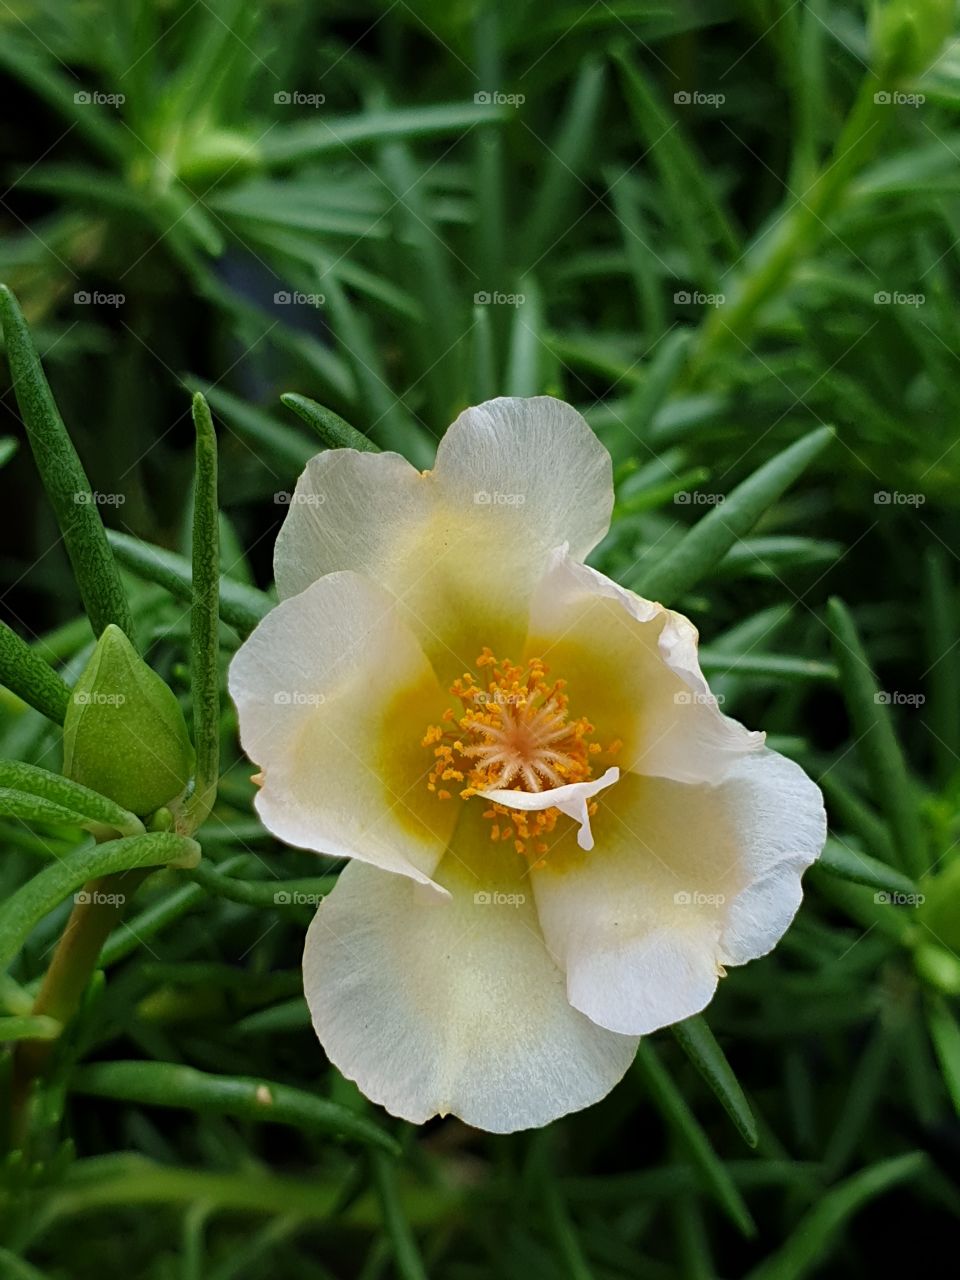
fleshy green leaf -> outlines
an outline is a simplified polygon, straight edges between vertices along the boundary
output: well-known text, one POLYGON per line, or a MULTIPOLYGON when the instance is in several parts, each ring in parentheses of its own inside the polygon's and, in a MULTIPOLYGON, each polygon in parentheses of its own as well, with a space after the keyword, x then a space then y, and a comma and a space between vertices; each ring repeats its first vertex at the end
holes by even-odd
POLYGON ((723 1162, 717 1155, 702 1128, 647 1039, 641 1039, 635 1064, 655 1104, 678 1139, 685 1147, 717 1201, 744 1236, 750 1237, 756 1233, 756 1226, 745 1202, 723 1162))
POLYGON ((0 682, 32 707, 56 723, 63 724, 70 698, 70 688, 50 665, 4 622, 0 621, 0 682))
POLYGON ((747 1099, 726 1057, 704 1018, 698 1015, 671 1026, 673 1034, 718 1098, 749 1147, 756 1147, 758 1139, 757 1126, 747 1099))
POLYGON ((364 452, 378 452, 379 447, 331 410, 324 407, 307 397, 294 393, 283 393, 280 400, 314 430, 327 448, 349 448, 364 452))
POLYGON ((891 894, 914 895, 918 893, 917 885, 907 877, 875 858, 852 848, 838 839, 830 837, 817 864, 823 870, 839 878, 878 889, 891 894))
MULTIPOLYGON (((176 598, 189 602, 193 595, 192 566, 185 557, 116 531, 110 531, 108 536, 121 564, 140 577, 164 587, 176 598)), ((248 635, 262 618, 274 607, 274 601, 266 593, 221 575, 219 587, 219 606, 221 619, 244 636, 248 635)))
POLYGON ((927 1022, 945 1085, 957 1114, 960 1115, 960 1027, 952 1011, 942 998, 930 998, 927 1009, 927 1022))
POLYGON ((133 639, 133 625, 126 597, 85 472, 57 408, 19 304, 7 286, 0 286, 0 309, 7 355, 17 400, 40 476, 52 505, 88 616, 97 636, 112 622, 133 639))
POLYGON ((182 829, 191 833, 205 820, 215 801, 219 777, 220 701, 219 680, 219 590, 220 568, 216 435, 208 406, 203 396, 198 392, 193 399, 193 417, 196 430, 194 508, 192 548, 191 661, 191 684, 195 757, 194 789, 183 808, 182 829))
POLYGON ((919 1152, 906 1155, 878 1163, 856 1174, 821 1196, 816 1204, 799 1223, 784 1245, 748 1274, 747 1280, 799 1280, 814 1272, 824 1257, 834 1235, 863 1205, 904 1180, 915 1177, 924 1168, 925 1159, 919 1152))
POLYGON ((82 1068, 72 1077, 70 1087, 74 1092, 149 1105, 185 1108, 201 1113, 229 1115, 248 1120, 264 1121, 349 1139, 395 1154, 399 1150, 394 1140, 372 1120, 352 1110, 302 1090, 265 1080, 210 1074, 185 1066, 159 1062, 124 1061, 93 1064, 82 1068))
POLYGON ((410 1226, 400 1201, 395 1178, 395 1164, 380 1151, 371 1154, 373 1177, 380 1204, 384 1225, 392 1246, 397 1272, 403 1280, 427 1280, 427 1275, 410 1226))
POLYGON ((7 966, 20 950, 35 925, 69 895, 93 879, 119 872, 147 867, 168 865, 195 866, 200 857, 200 847, 193 840, 169 833, 161 832, 124 838, 77 850, 45 868, 10 896, 0 907, 0 966, 7 966))
POLYGON ((734 543, 746 535, 765 511, 777 500, 833 438, 833 430, 825 427, 809 433, 764 465, 734 489, 725 502, 718 504, 686 533, 678 544, 641 573, 631 586, 646 596, 670 604, 692 588, 719 562, 734 543))
POLYGON ((96 827, 113 831, 125 837, 144 833, 143 824, 137 816, 101 794, 67 778, 30 764, 13 760, 1 760, 0 765, 0 787, 33 796, 55 805, 72 814, 71 823, 89 829, 96 827))
POLYGON ((870 778, 874 800, 887 815, 902 865, 913 876, 921 876, 927 869, 916 794, 894 731, 887 703, 888 698, 879 688, 850 613, 838 599, 829 602, 828 616, 834 642, 834 654, 841 673, 841 683, 854 730, 856 745, 870 778))
POLYGON ((0 1043, 22 1040, 55 1040, 62 1030, 61 1024, 56 1019, 43 1015, 32 1015, 11 1017, 0 1016, 0 1043))

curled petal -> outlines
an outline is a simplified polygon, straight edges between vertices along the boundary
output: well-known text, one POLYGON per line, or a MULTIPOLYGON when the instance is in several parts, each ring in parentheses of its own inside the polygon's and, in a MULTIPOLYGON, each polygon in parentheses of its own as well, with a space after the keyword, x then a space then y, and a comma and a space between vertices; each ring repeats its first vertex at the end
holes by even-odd
POLYGON ((581 849, 590 850, 595 846, 590 824, 588 801, 602 790, 613 785, 620 777, 620 769, 611 766, 600 778, 582 782, 567 784, 537 792, 508 789, 478 791, 478 795, 513 809, 525 811, 539 811, 555 808, 578 823, 577 842, 581 849))

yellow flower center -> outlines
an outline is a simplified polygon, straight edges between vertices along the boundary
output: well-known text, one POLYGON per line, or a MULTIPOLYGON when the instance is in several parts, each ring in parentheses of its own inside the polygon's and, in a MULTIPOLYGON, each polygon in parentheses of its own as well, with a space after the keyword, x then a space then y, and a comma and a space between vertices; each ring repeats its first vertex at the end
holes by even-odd
MULTIPOLYGON (((524 667, 498 658, 486 647, 476 660, 477 671, 484 673, 485 682, 469 671, 452 683, 450 692, 460 705, 447 708, 441 725, 429 726, 421 744, 433 750, 434 762, 426 785, 441 801, 453 798, 445 783, 463 784, 458 795, 465 800, 481 792, 506 789, 537 792, 589 779, 592 775, 591 759, 604 751, 599 742, 593 741, 594 726, 585 718, 570 718, 564 680, 548 681, 548 668, 541 658, 530 658, 524 667)), ((491 840, 513 840, 518 852, 544 854, 549 849, 542 837, 553 830, 561 811, 555 808, 531 811, 516 810, 494 801, 483 815, 492 822, 491 840)), ((605 754, 613 755, 621 744, 615 741, 605 754)), ((596 811, 595 801, 589 808, 590 814, 596 811)))

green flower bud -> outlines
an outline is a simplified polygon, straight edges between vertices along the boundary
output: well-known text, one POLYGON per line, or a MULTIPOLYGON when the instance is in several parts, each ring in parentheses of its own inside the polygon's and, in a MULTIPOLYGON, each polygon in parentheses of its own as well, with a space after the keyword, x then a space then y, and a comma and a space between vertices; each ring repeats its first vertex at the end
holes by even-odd
POLYGON ((180 796, 190 778, 194 754, 179 703, 164 681, 140 658, 123 632, 112 624, 104 630, 87 665, 73 690, 64 721, 64 775, 101 793, 138 815, 147 815, 180 796))

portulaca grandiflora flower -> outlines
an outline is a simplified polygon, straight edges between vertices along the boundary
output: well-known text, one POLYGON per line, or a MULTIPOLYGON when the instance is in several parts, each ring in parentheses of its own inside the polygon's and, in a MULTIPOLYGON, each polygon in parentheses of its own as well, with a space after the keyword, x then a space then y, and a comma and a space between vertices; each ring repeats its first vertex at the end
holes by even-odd
POLYGON ((820 792, 797 765, 764 747, 764 738, 721 714, 699 669, 696 630, 684 617, 627 591, 583 562, 608 529, 613 499, 611 459, 578 412, 553 398, 497 399, 462 413, 439 444, 434 469, 421 473, 398 454, 326 451, 307 464, 275 547, 279 603, 238 651, 229 676, 244 748, 263 773, 256 807, 267 828, 287 843, 350 860, 308 930, 303 979, 315 1030, 330 1060, 370 1098, 413 1123, 450 1112, 475 1126, 500 1133, 539 1125, 599 1100, 624 1076, 641 1036, 704 1009, 725 969, 770 952, 788 926, 801 901, 800 875, 822 850, 826 826, 820 792))

